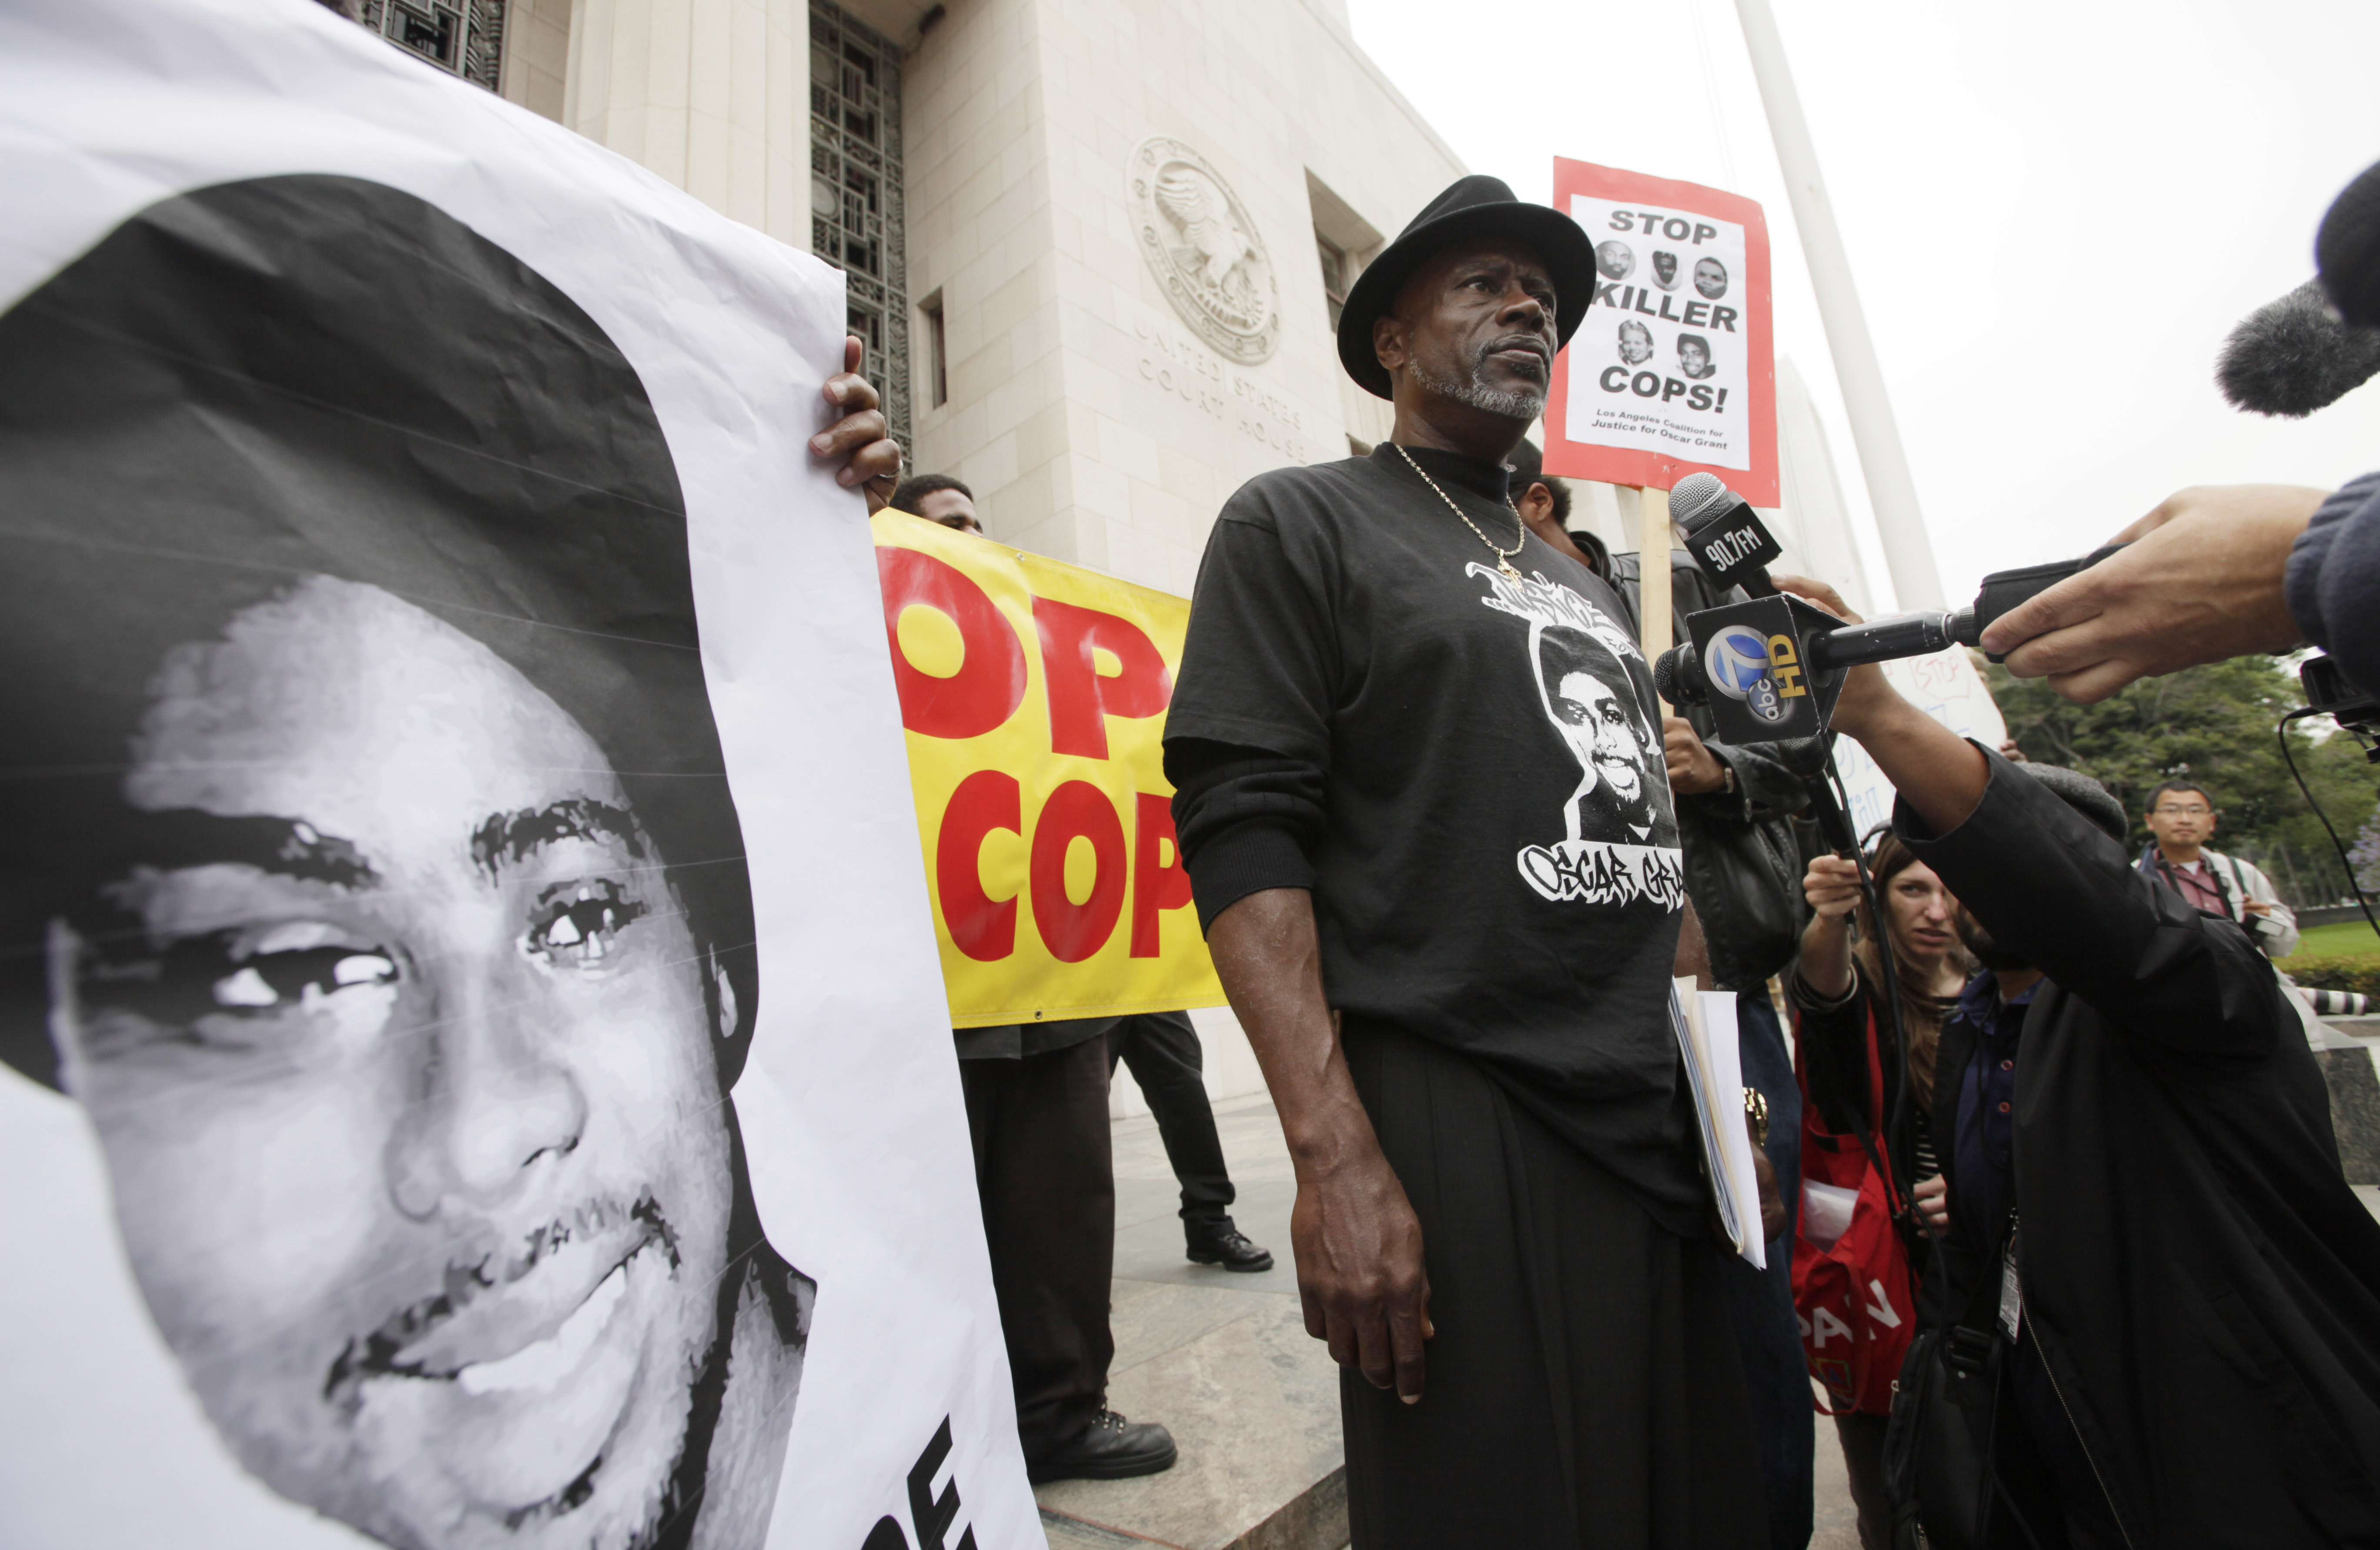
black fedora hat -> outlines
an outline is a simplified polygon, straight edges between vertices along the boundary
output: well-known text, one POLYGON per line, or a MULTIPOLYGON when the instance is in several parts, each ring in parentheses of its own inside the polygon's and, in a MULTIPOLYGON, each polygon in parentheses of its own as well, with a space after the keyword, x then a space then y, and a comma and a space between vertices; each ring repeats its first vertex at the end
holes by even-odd
POLYGON ((1374 321, 1388 311, 1406 280, 1429 258, 1450 245, 1484 236, 1509 236, 1528 243, 1547 267, 1555 285, 1558 345, 1566 344, 1584 316, 1593 294, 1595 267, 1592 243, 1575 221, 1547 206, 1518 200, 1507 184, 1492 176, 1472 175, 1457 180, 1422 210, 1358 277, 1350 291, 1339 322, 1338 344, 1342 364, 1354 381, 1378 397, 1392 397, 1390 375, 1378 360, 1373 343, 1374 321))

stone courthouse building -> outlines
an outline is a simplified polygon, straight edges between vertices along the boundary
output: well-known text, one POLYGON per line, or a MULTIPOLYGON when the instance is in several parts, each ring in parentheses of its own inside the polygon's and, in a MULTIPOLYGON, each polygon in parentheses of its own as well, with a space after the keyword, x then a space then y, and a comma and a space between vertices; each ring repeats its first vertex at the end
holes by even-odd
MULTIPOLYGON (((396 42, 624 153, 730 215, 838 264, 850 276, 850 315, 915 470, 955 473, 973 488, 993 537, 1179 594, 1188 593, 1211 516, 1242 481, 1271 466, 1345 456, 1386 434, 1388 408, 1344 379, 1332 343, 1338 298, 1368 258, 1464 166, 1354 42, 1343 0, 363 0, 364 20, 396 42)), ((1815 420, 1789 372, 1782 387, 1789 541, 1815 517, 1806 561, 1856 582, 1857 569, 1815 420)), ((1617 549, 1635 549, 1630 492, 1586 489, 1582 507, 1617 549)))
POLYGON ((1334 295, 1424 201, 1464 169, 1355 44, 1336 0, 377 0, 365 18, 397 41, 630 157, 726 212, 846 270, 852 319, 915 470, 953 472, 975 489, 990 531, 1005 542, 1186 594, 1212 514, 1240 483, 1272 466, 1335 457, 1386 432, 1386 407, 1343 380, 1333 346, 1334 295))
MULTIPOLYGON (((850 314, 913 471, 953 473, 970 485, 992 538, 1180 595, 1189 594, 1213 515, 1245 480, 1269 468, 1365 452, 1389 431, 1390 408, 1349 381, 1336 360, 1338 301, 1363 264, 1464 165, 1354 42, 1343 0, 360 0, 364 23, 429 59, 625 154, 723 212, 845 270, 850 314)), ((1790 365, 1779 365, 1784 513, 1769 515, 1792 567, 1838 579, 1856 607, 1869 602, 1820 427, 1790 365)), ((1200 1011, 1209 1091, 1219 1097, 1261 1091, 1261 1075, 1228 1010, 1200 1011)), ((1577 509, 1616 551, 1638 548, 1634 491, 1580 484, 1577 509)), ((1145 1112, 1137 1090, 1119 1072, 1115 1111, 1145 1112)))

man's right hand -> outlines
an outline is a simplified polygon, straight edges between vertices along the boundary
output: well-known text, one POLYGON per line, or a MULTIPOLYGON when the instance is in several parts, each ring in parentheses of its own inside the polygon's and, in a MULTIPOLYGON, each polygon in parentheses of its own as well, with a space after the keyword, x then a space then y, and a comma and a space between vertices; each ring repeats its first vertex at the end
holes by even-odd
POLYGON ((1425 1341, 1433 1335, 1420 1224, 1396 1176, 1374 1142, 1312 1171, 1302 1167, 1292 1221, 1293 1246, 1305 1326, 1311 1337, 1325 1340, 1335 1362, 1358 1369, 1377 1387, 1394 1387, 1404 1403, 1415 1403, 1425 1390, 1425 1341))

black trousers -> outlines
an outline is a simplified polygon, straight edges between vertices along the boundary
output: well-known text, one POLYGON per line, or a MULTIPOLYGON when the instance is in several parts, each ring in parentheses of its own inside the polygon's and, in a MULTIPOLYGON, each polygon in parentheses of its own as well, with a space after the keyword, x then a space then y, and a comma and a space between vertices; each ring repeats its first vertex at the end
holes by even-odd
POLYGON ((1769 1541, 1751 1421, 1717 1244, 1665 1231, 1612 1177, 1529 1116, 1468 1059, 1393 1030, 1349 1024, 1343 1035, 1351 1071, 1385 1151, 1421 1221, 1436 1333, 1427 1349, 1427 1392, 1415 1406, 1342 1369, 1342 1393, 1354 1550, 1764 1550, 1769 1541))
POLYGON ((990 1264, 1014 1379, 1020 1441, 1028 1461, 1079 1435, 1103 1406, 1113 1344, 1110 1323, 1115 1202, 1108 1109, 1105 1041, 1096 1035, 1066 1048, 1021 1058, 960 1061, 990 1264))
POLYGON ((1204 1056, 1194 1024, 1185 1011, 1139 1014, 1122 1021, 1108 1033, 1109 1072, 1122 1060, 1148 1102, 1172 1167, 1181 1186, 1181 1217, 1188 1231, 1220 1229, 1235 1199, 1202 1075, 1204 1056))

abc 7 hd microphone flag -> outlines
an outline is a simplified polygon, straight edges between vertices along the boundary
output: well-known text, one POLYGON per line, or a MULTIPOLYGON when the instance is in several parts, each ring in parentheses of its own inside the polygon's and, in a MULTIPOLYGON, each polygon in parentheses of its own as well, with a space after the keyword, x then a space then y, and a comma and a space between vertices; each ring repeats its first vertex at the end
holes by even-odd
POLYGON ((1838 622, 1797 599, 1782 595, 1751 599, 1690 614, 1691 648, 1708 684, 1707 705, 1717 720, 1719 741, 1741 745, 1816 735, 1820 732, 1840 685, 1840 677, 1812 683, 1802 657, 1803 644, 1838 622))
POLYGON ((864 503, 807 454, 845 335, 842 276, 617 156, 305 0, 79 0, 0 6, 0 1541, 12 1550, 706 1547, 1041 1546, 990 1275, 864 503))
POLYGON ((1166 709, 1187 629, 1187 601, 890 510, 874 518, 885 611, 953 1025, 965 1028, 1222 1005, 1225 1000, 1199 929, 1174 829, 1160 752, 1166 709))
POLYGON ((1554 206, 1579 222, 1595 246, 1597 270, 1593 302, 1556 365, 1545 418, 1545 469, 1552 474, 1666 490, 1691 472, 1710 471, 1755 507, 1774 508, 1779 501, 1768 239, 1762 208, 1752 200, 1707 188, 1566 159, 1554 163, 1554 206))

